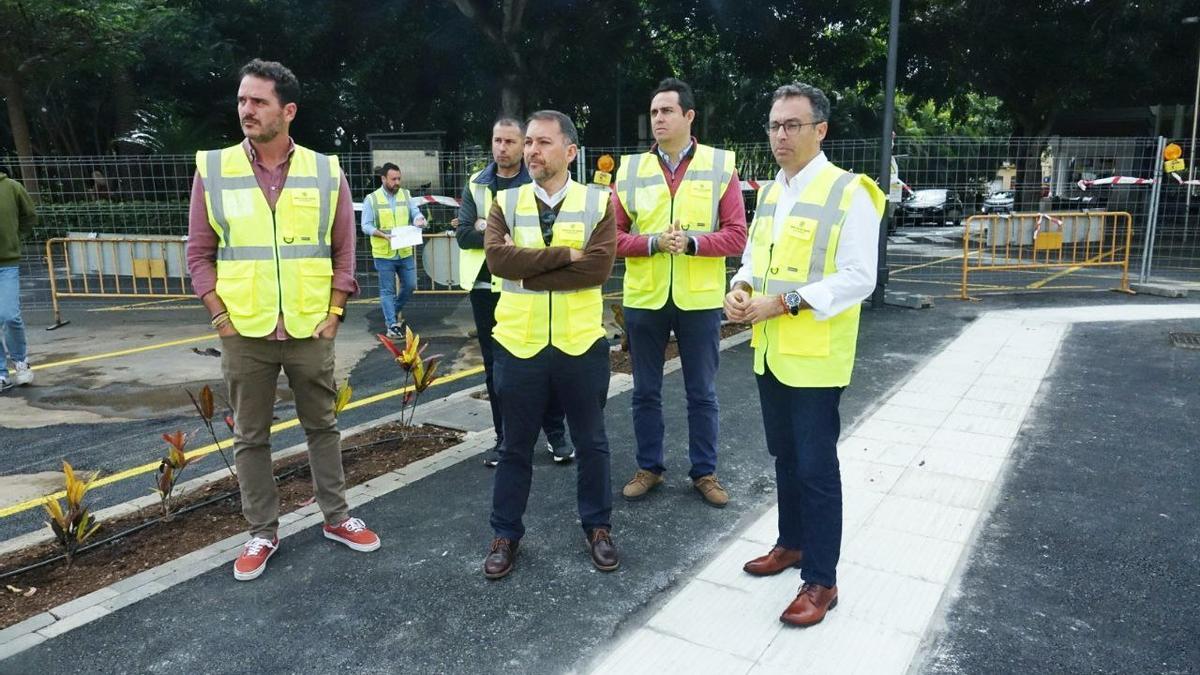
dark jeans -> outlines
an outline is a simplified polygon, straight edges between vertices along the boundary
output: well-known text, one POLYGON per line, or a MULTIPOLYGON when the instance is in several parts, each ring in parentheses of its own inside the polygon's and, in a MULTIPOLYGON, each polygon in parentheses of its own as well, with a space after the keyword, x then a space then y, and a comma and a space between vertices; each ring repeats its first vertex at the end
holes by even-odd
POLYGON ((842 530, 842 491, 837 446, 840 429, 839 403, 843 388, 801 388, 788 386, 778 381, 768 368, 757 378, 768 451, 775 459, 779 512, 779 545, 792 550, 803 549, 802 580, 829 587, 836 584, 836 569, 840 554, 842 530))
POLYGON ((663 308, 656 310, 625 308, 624 313, 633 370, 632 414, 637 447, 637 463, 640 468, 660 474, 664 471, 664 427, 661 397, 665 354, 670 332, 674 330, 679 348, 687 402, 689 439, 690 477, 695 479, 715 472, 717 463, 718 407, 715 380, 719 362, 720 320, 722 310, 680 310, 669 297, 663 308))
POLYGON ((604 425, 604 413, 610 373, 608 342, 601 338, 581 356, 570 356, 549 345, 530 359, 517 358, 497 343, 496 348, 496 386, 501 395, 505 442, 494 477, 491 525, 497 537, 519 540, 525 533, 522 518, 526 508, 532 477, 532 456, 543 416, 549 401, 557 397, 566 413, 571 437, 577 452, 577 498, 580 520, 585 532, 597 527, 609 527, 612 502, 609 447, 604 425))
MULTIPOLYGON (((495 323, 495 310, 500 294, 487 289, 473 289, 469 294, 477 334, 485 369, 485 384, 489 399, 496 438, 497 446, 503 446, 504 436, 500 403, 500 397, 494 385, 494 359, 492 334, 495 323)), ((542 420, 542 427, 549 443, 557 448, 566 444, 566 432, 564 422, 564 413, 560 402, 556 397, 549 401, 546 412, 542 420)))

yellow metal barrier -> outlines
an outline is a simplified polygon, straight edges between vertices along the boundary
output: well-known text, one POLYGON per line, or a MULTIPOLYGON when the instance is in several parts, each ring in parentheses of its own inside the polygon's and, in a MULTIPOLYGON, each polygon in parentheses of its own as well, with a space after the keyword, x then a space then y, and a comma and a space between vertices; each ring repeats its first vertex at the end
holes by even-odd
MULTIPOLYGON (((46 260, 55 322, 48 331, 70 323, 62 320, 59 303, 61 298, 131 298, 154 300, 195 298, 188 280, 185 237, 129 237, 114 235, 94 235, 83 237, 52 238, 46 241, 46 260)), ((420 252, 422 267, 434 283, 432 288, 415 290, 424 294, 462 294, 466 292, 457 286, 458 250, 453 231, 424 235, 425 244, 420 252), (448 286, 440 290, 437 285, 448 286)))
POLYGON ((1023 213, 974 215, 964 221, 961 293, 962 300, 971 299, 968 293, 969 274, 983 272, 1020 271, 1067 268, 1064 274, 1088 267, 1117 267, 1121 269, 1120 291, 1129 292, 1128 269, 1132 236, 1132 216, 1127 212, 1106 212, 1023 213))
POLYGON ((46 260, 55 321, 52 330, 66 324, 61 318, 59 303, 60 298, 124 298, 157 299, 194 297, 188 290, 186 268, 186 239, 181 237, 121 237, 100 235, 87 237, 53 238, 46 241, 46 260))

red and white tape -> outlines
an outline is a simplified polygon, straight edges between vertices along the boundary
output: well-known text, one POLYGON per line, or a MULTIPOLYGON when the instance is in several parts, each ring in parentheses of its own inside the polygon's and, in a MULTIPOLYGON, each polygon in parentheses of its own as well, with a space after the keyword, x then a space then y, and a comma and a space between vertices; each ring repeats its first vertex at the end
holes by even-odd
POLYGON ((1114 176, 1092 180, 1081 180, 1076 183, 1081 190, 1086 190, 1092 186, 1119 185, 1151 185, 1155 183, 1155 179, 1150 179, 1120 176, 1114 176))

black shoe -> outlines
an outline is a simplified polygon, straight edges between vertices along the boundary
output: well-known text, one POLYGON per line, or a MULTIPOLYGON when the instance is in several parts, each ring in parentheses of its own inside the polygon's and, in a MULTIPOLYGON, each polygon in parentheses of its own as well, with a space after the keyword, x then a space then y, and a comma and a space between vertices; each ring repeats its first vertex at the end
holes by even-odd
POLYGON ((483 453, 483 462, 486 467, 495 467, 498 465, 500 458, 500 445, 498 444, 483 453))
POLYGON ((485 577, 492 580, 499 579, 510 573, 514 565, 519 542, 497 537, 493 540, 483 566, 485 577))
POLYGON ((588 535, 588 542, 592 561, 595 567, 601 571, 607 572, 616 570, 619 566, 619 557, 617 549, 611 538, 609 528, 595 528, 588 535))
POLYGON ((575 451, 573 447, 564 440, 561 445, 554 445, 548 442, 547 447, 548 452, 552 455, 555 462, 558 463, 569 462, 575 458, 575 451))

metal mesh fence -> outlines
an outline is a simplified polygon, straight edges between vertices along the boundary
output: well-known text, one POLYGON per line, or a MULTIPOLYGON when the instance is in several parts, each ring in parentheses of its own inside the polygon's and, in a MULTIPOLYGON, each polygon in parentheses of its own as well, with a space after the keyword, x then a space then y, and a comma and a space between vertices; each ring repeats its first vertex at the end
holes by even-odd
MULTIPOLYGON (((1132 215, 1134 230, 1130 269, 1150 277, 1192 282, 1200 280, 1200 191, 1189 198, 1187 188, 1168 176, 1160 184, 1106 184, 1103 179, 1120 176, 1150 179, 1161 169, 1159 138, 901 138, 896 138, 892 213, 888 242, 889 288, 956 297, 961 276, 965 219, 976 213, 1126 211, 1132 215), (1148 235, 1152 238, 1152 256, 1143 262, 1148 235)), ((41 157, 19 164, 14 157, 5 161, 18 176, 30 168, 38 180, 26 182, 38 203, 40 222, 23 263, 26 294, 36 306, 49 300, 39 288, 47 277, 40 241, 73 233, 184 236, 195 158, 189 155, 155 155, 134 157, 41 157)), ((1012 270, 972 276, 972 294, 1028 290, 1113 288, 1120 273, 1107 268, 1012 270)), ((468 175, 490 159, 486 147, 461 151, 429 153, 415 180, 405 185, 414 195, 460 196, 468 175)), ((878 178, 879 144, 875 139, 833 139, 822 145, 831 160, 844 168, 878 178)), ((773 180, 777 167, 765 142, 722 145, 738 153, 738 172, 744 182, 773 180)), ((339 154, 356 204, 378 186, 370 153, 339 154)), ((598 157, 643 152, 646 148, 584 146, 574 170, 590 179, 598 157)), ((358 270, 362 298, 377 296, 378 286, 367 243, 360 238, 358 270)), ((423 207, 434 232, 449 229, 455 208, 431 203, 423 207)), ((453 290, 438 283, 419 265, 418 290, 453 290)), ((605 291, 614 292, 620 288, 624 268, 619 261, 605 291)), ((744 192, 749 217, 754 209, 754 192, 744 192)), ((449 255, 449 241, 443 241, 436 255, 449 255)))

